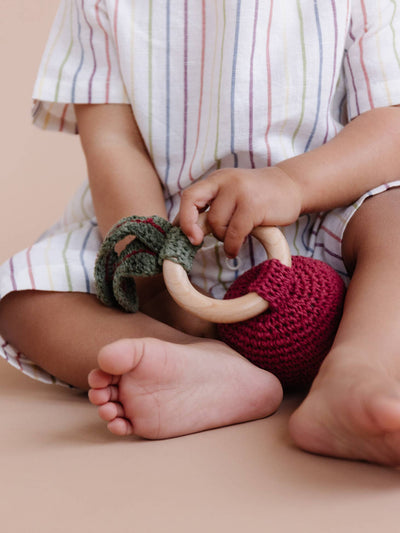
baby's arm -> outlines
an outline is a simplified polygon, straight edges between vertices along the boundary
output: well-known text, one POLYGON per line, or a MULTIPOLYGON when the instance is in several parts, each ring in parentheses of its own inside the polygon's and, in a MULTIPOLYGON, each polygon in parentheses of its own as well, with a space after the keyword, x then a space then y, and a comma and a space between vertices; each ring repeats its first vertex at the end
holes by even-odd
POLYGON ((273 167, 249 170, 239 169, 225 169, 217 171, 188 189, 183 193, 179 218, 179 222, 183 230, 194 244, 200 244, 204 234, 197 224, 198 211, 210 204, 208 220, 215 236, 224 241, 226 254, 236 256, 247 235, 258 225, 288 225, 295 221, 300 214, 323 211, 350 204, 371 188, 400 177, 400 109, 396 107, 387 107, 366 112, 352 121, 331 141, 311 151, 284 161, 273 167))
POLYGON ((155 214, 166 217, 166 211, 161 184, 146 149, 130 106, 126 104, 119 104, 97 105, 75 105, 80 137, 87 163, 90 185, 96 214, 100 231, 103 237, 118 220, 124 217, 134 215, 142 216, 155 214))
MULTIPOLYGON (((161 184, 144 144, 130 106, 122 104, 98 105, 75 105, 82 145, 86 157, 91 190, 100 232, 103 237, 114 224, 123 217, 135 215, 142 216, 158 215, 166 218, 167 216, 161 184)), ((150 277, 135 278, 141 312, 183 331, 198 336, 214 336, 214 326, 207 322, 194 318, 176 304, 169 295, 164 284, 162 275, 150 277)))
POLYGON ((363 113, 345 126, 339 134, 327 143, 311 151, 278 164, 278 167, 287 172, 300 184, 303 191, 302 213, 306 213, 331 210, 336 207, 348 205, 372 188, 400 177, 400 106, 380 108, 363 113))
MULTIPOLYGON (((123 217, 135 215, 142 216, 158 215, 167 217, 161 184, 146 149, 130 106, 126 104, 89 105, 75 105, 80 137, 87 164, 90 186, 95 210, 100 232, 103 238, 114 224, 123 217)), ((145 300, 157 293, 163 286, 161 277, 155 278, 140 278, 137 282, 139 298, 145 300)))

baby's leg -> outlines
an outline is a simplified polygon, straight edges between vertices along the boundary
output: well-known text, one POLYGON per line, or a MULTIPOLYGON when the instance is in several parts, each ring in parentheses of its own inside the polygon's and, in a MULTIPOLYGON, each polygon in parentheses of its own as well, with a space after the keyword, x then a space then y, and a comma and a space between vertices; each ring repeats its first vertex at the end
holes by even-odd
POLYGON ((343 246, 345 262, 354 271, 347 295, 343 317, 335 342, 330 353, 324 362, 307 398, 293 415, 290 422, 290 430, 296 444, 305 450, 320 454, 400 466, 400 284, 399 279, 400 251, 399 229, 400 225, 400 189, 393 189, 368 200, 354 216, 345 232, 343 246))
POLYGON ((187 338, 180 332, 148 317, 140 313, 133 315, 102 305, 95 296, 83 293, 44 292, 38 291, 11 292, 0 303, 0 331, 3 337, 19 351, 25 354, 35 363, 51 374, 70 384, 83 389, 88 389, 87 376, 91 370, 97 366, 97 356, 100 349, 107 344, 121 338, 138 336, 138 332, 144 336, 155 335, 162 339, 180 342, 187 338))
POLYGON ((271 374, 256 367, 225 345, 213 339, 202 339, 186 334, 141 313, 129 314, 103 306, 94 296, 80 293, 21 292, 9 294, 0 304, 0 331, 14 346, 50 373, 67 382, 84 389, 88 387, 87 377, 90 371, 100 365, 101 369, 90 373, 91 401, 99 407, 100 416, 110 422, 110 430, 118 434, 134 433, 149 438, 165 438, 267 416, 277 409, 282 399, 280 382, 271 374))

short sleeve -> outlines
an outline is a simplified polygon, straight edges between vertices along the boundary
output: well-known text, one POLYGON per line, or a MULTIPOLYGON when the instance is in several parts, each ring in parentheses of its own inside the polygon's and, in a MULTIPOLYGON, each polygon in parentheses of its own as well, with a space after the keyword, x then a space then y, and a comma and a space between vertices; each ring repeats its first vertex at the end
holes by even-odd
POLYGON ((71 133, 77 133, 76 121, 73 103, 127 103, 127 98, 124 84, 120 72, 112 19, 103 0, 62 0, 55 18, 41 62, 33 93, 34 104, 32 113, 34 124, 43 129, 63 131, 71 133))
POLYGON ((349 118, 353 118, 361 113, 375 108, 400 104, 400 9, 397 0, 352 0, 349 29, 344 60, 344 70, 346 82, 348 113, 349 118))

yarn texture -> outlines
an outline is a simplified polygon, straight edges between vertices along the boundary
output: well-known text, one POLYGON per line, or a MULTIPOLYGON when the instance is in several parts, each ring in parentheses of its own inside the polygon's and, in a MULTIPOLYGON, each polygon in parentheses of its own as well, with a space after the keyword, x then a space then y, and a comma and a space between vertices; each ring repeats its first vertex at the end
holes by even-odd
POLYGON ((235 298, 254 291, 270 303, 269 308, 263 313, 251 319, 233 324, 219 324, 218 329, 220 338, 256 365, 271 372, 279 378, 284 388, 289 389, 308 387, 315 377, 333 342, 341 318, 345 293, 345 287, 341 278, 331 267, 316 259, 294 256, 290 269, 274 259, 268 260, 246 272, 236 280, 225 295, 226 299, 235 298))
POLYGON ((139 304, 134 276, 152 276, 162 272, 162 264, 165 259, 180 263, 188 273, 192 266, 194 257, 199 247, 193 246, 182 231, 161 217, 155 215, 151 217, 127 217, 119 221, 110 231, 104 240, 97 256, 94 273, 97 296, 105 305, 112 307, 119 307, 128 312, 138 312, 139 304), (136 236, 118 256, 115 250, 116 244, 127 236, 136 236))

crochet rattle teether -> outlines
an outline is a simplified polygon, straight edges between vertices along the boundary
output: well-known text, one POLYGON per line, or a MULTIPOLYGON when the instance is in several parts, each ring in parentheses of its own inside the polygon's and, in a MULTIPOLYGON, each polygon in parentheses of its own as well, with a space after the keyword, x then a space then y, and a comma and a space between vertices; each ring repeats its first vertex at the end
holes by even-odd
POLYGON ((286 388, 306 387, 310 385, 333 342, 342 312, 345 290, 343 281, 333 269, 324 263, 315 259, 296 256, 292 258, 285 238, 278 228, 256 228, 252 233, 263 245, 268 255, 268 260, 252 268, 239 277, 230 287, 223 300, 216 300, 199 293, 191 284, 187 275, 196 250, 182 232, 159 217, 147 219, 132 217, 118 224, 104 242, 96 264, 95 274, 99 298, 108 305, 118 304, 127 310, 134 311, 137 307, 133 275, 151 275, 162 270, 168 291, 178 304, 190 312, 200 317, 217 323, 220 338, 256 365, 275 374, 286 388), (113 250, 115 243, 130 233, 137 237, 119 257, 113 250), (149 258, 152 268, 146 266, 149 258))
POLYGON ((286 240, 278 228, 258 227, 252 233, 263 245, 268 255, 268 260, 242 274, 230 287, 223 301, 206 297, 196 291, 190 284, 186 272, 175 263, 165 260, 163 268, 165 282, 172 297, 183 307, 198 316, 218 323, 219 337, 253 363, 277 376, 285 388, 304 388, 311 384, 332 344, 341 318, 345 292, 344 283, 336 271, 322 261, 299 256, 292 257, 286 240))

